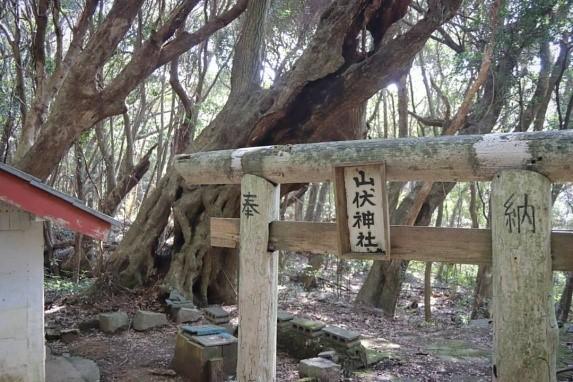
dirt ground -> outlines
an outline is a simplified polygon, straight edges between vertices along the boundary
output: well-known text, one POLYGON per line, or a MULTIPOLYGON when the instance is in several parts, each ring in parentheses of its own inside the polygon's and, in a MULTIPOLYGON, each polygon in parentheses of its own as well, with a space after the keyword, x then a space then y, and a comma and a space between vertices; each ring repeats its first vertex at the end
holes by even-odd
MULTIPOLYGON (((279 290, 279 308, 297 316, 321 321, 361 333, 364 346, 386 352, 387 358, 370 369, 356 372, 346 381, 490 381, 491 329, 486 327, 467 326, 467 306, 463 305, 470 291, 441 287, 434 288, 432 303, 433 320, 427 324, 424 320, 422 303, 415 306, 417 301, 423 301, 421 280, 409 275, 398 304, 398 311, 394 318, 385 318, 379 310, 352 304, 364 274, 358 274, 345 282, 343 288, 322 285, 311 291, 305 291, 300 284, 284 280, 279 290)), ((169 368, 173 355, 176 325, 171 323, 166 327, 142 333, 131 329, 118 334, 108 335, 93 329, 65 342, 60 340, 47 343, 54 354, 69 354, 94 360, 100 368, 103 381, 184 381, 169 368)), ((125 292, 112 295, 101 295, 96 298, 83 294, 47 296, 46 327, 75 328, 81 322, 102 312, 121 309, 132 315, 139 309, 165 311, 156 289, 145 289, 135 293, 125 292)), ((279 352, 277 366, 277 381, 294 381, 298 379, 297 360, 279 352)), ((236 306, 225 306, 237 323, 238 319, 236 306)))

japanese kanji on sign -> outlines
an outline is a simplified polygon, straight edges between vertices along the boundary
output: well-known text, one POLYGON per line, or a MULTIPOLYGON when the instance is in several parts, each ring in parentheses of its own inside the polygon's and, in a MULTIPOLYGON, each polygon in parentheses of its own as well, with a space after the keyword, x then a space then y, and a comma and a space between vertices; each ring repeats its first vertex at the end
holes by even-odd
POLYGON ((385 168, 384 163, 370 164, 335 167, 335 181, 337 226, 339 233, 339 255, 346 255, 350 253, 364 254, 372 258, 388 258, 390 251, 389 219, 386 186, 385 168))

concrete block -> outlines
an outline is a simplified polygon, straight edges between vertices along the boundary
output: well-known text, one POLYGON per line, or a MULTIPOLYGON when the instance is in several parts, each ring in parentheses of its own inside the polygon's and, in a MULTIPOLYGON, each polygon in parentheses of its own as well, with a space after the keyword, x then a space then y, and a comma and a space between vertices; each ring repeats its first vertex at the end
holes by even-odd
POLYGON ((324 358, 317 357, 303 360, 299 363, 299 375, 302 379, 306 377, 315 378, 320 382, 327 382, 338 381, 341 376, 341 366, 331 361, 324 358))
POLYGON ((120 311, 115 312, 101 313, 99 316, 99 326, 101 331, 111 334, 121 330, 126 330, 129 326, 129 318, 126 312, 120 311))
POLYGON ((341 328, 332 326, 328 326, 322 329, 325 334, 325 337, 330 338, 336 341, 343 343, 350 343, 354 342, 360 338, 360 334, 358 333, 341 328))
POLYGON ((292 326, 296 329, 304 333, 308 336, 313 337, 321 336, 323 334, 321 330, 325 327, 325 324, 321 322, 302 318, 296 318, 291 321, 292 326))
POLYGON ((201 320, 202 316, 203 316, 200 310, 192 308, 179 308, 174 316, 174 318, 177 323, 181 323, 194 322, 201 320))
POLYGON ((229 313, 219 306, 211 306, 203 309, 206 319, 210 322, 217 325, 224 324, 228 323, 230 321, 230 317, 229 313))
POLYGON ((222 332, 215 334, 195 336, 181 331, 177 335, 176 340, 175 353, 172 365, 173 369, 186 378, 185 380, 191 382, 200 382, 209 381, 209 375, 214 365, 217 364, 217 370, 222 370, 226 378, 227 377, 235 374, 237 365, 237 339, 229 334, 222 332), (214 364, 210 361, 216 361, 214 364))
POLYGON ((208 360, 222 357, 222 349, 220 346, 210 347, 205 347, 193 341, 186 335, 181 332, 177 334, 174 356, 171 366, 176 372, 184 377, 186 381, 193 382, 203 382, 208 380, 208 360))
POLYGON ((171 290, 169 297, 165 301, 169 308, 170 315, 171 314, 173 318, 181 308, 196 308, 192 301, 186 298, 177 290, 171 290))
POLYGON ((149 330, 150 329, 163 326, 168 324, 167 318, 165 314, 155 312, 139 310, 135 315, 133 321, 133 326, 134 330, 141 331, 149 330))

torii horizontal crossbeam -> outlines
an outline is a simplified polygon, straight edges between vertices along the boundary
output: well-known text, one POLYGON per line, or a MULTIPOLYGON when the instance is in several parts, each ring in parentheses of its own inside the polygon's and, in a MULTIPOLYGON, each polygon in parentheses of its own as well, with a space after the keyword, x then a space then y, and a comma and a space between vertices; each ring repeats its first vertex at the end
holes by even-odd
MULTIPOLYGON (((472 264, 492 264, 492 242, 491 229, 481 229, 442 228, 414 226, 391 226, 392 260, 438 261, 451 263, 472 264)), ((273 221, 270 225, 269 250, 295 251, 316 254, 335 254, 337 250, 337 236, 336 223, 297 222, 289 221, 273 221)), ((238 248, 240 239, 239 230, 240 224, 239 219, 227 218, 210 218, 210 238, 212 247, 238 248)), ((553 231, 551 236, 553 271, 573 271, 573 233, 568 231, 553 231)), ((344 257, 348 259, 374 259, 383 260, 379 255, 363 254, 352 254, 344 257)))
POLYGON ((387 180, 394 181, 423 180, 428 181, 490 181, 497 172, 510 169, 523 169, 535 171, 546 176, 553 182, 573 182, 573 131, 550 131, 544 132, 477 135, 349 141, 245 148, 180 155, 176 157, 175 167, 188 184, 238 184, 244 174, 257 175, 275 183, 305 183, 331 180, 333 176, 332 168, 337 165, 376 162, 386 162, 387 180))

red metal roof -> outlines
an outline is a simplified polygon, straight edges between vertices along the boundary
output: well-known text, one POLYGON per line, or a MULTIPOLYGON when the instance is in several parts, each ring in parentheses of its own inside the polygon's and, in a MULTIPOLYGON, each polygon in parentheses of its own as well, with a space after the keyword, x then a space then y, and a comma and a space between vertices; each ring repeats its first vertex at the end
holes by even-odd
POLYGON ((110 217, 86 206, 82 201, 60 192, 46 185, 34 177, 6 164, 0 163, 0 200, 37 216, 48 219, 57 224, 99 240, 106 240, 112 225, 120 224, 110 217))

